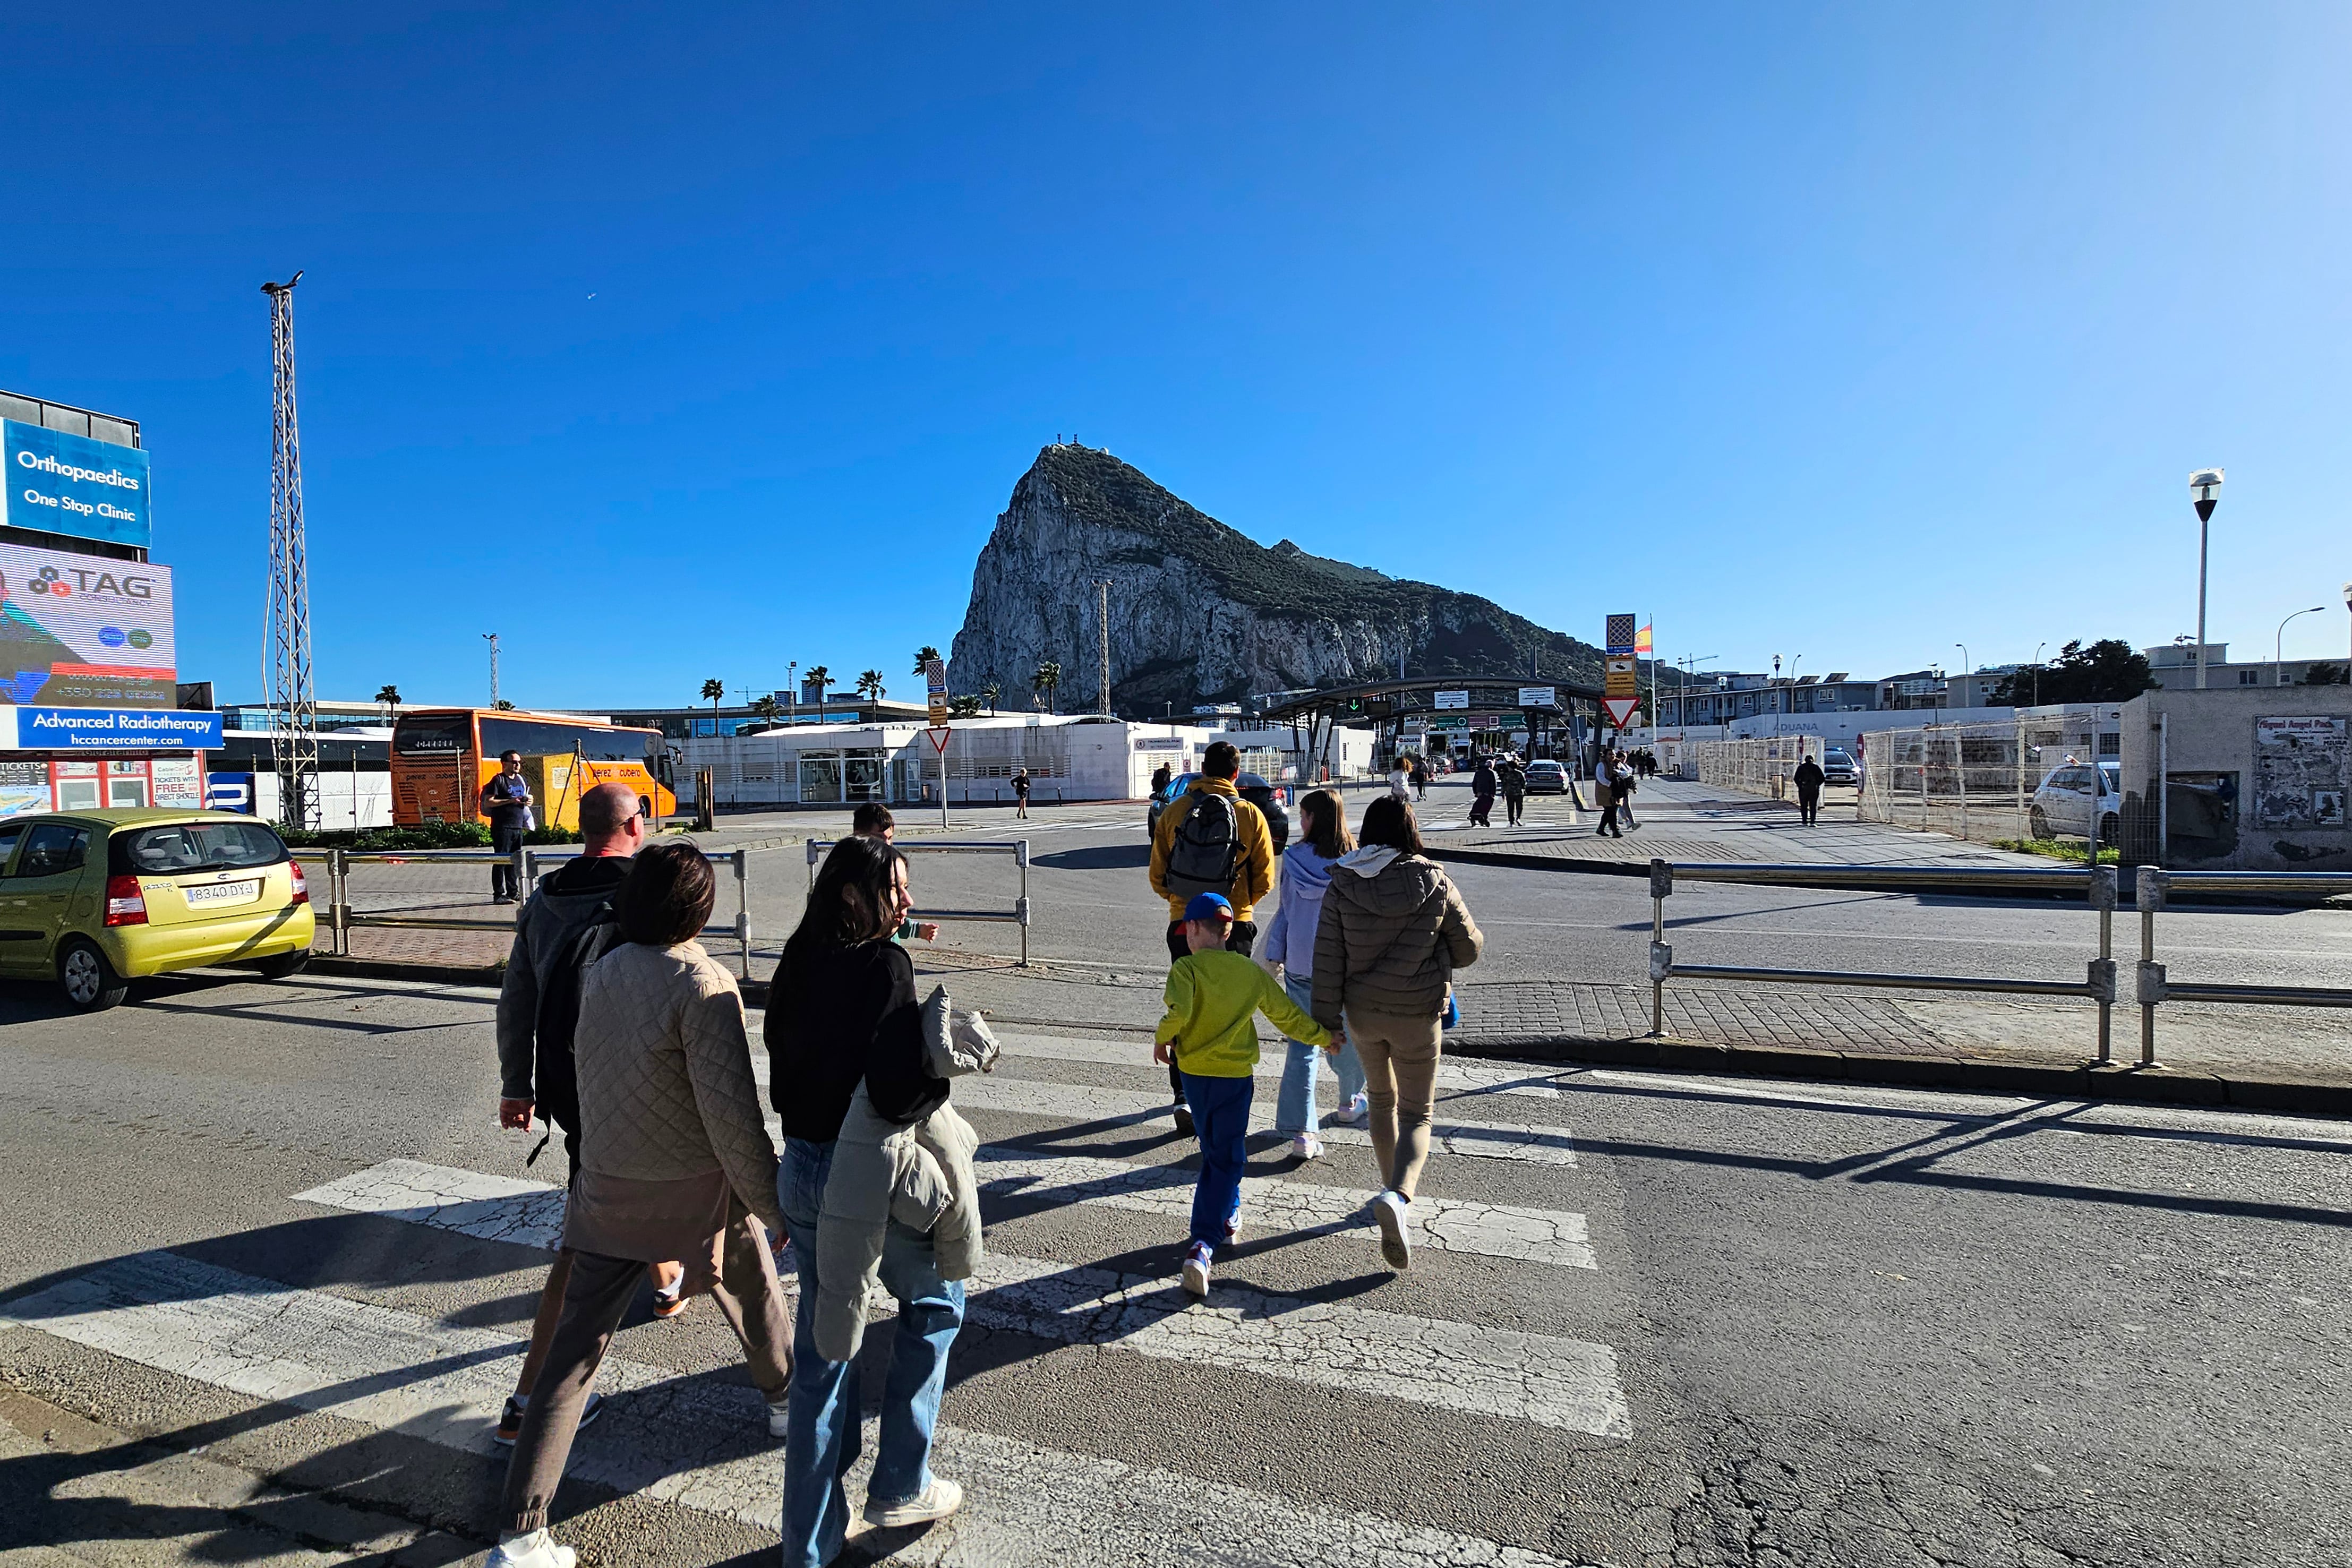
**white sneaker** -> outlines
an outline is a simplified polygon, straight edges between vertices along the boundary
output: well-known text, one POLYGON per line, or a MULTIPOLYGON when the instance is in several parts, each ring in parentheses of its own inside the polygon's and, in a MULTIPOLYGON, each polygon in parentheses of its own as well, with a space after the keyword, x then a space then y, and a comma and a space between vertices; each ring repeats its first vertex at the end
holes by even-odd
POLYGON ((574 1568, 576 1554, 572 1548, 553 1543, 547 1529, 541 1529, 501 1541, 488 1559, 488 1568, 574 1568))
POLYGON ((904 1528, 945 1518, 959 1511, 963 1496, 960 1482, 935 1476, 925 1492, 916 1498, 890 1504, 869 1500, 864 1515, 866 1523, 877 1529, 904 1528))
POLYGON ((1359 1092, 1349 1101, 1346 1105, 1332 1112, 1330 1121, 1334 1124, 1352 1126, 1361 1124, 1369 1115, 1368 1094, 1359 1092))
POLYGON ((1293 1155, 1301 1161, 1309 1161, 1322 1157, 1325 1152, 1324 1147, 1320 1141, 1311 1134, 1302 1133, 1292 1138, 1291 1146, 1293 1155))
POLYGON ((788 1402, 782 1398, 767 1406, 767 1420, 768 1429, 772 1437, 781 1440, 788 1437, 788 1402))
POLYGON ((1409 1200, 1394 1190, 1385 1190, 1371 1202, 1372 1213, 1381 1231, 1383 1257, 1392 1269, 1402 1271, 1411 1267, 1411 1249, 1409 1238, 1410 1212, 1409 1200))
POLYGON ((1183 1289, 1196 1298, 1206 1298, 1210 1284, 1211 1253, 1206 1244, 1195 1242, 1188 1249, 1182 1264, 1181 1277, 1183 1289))

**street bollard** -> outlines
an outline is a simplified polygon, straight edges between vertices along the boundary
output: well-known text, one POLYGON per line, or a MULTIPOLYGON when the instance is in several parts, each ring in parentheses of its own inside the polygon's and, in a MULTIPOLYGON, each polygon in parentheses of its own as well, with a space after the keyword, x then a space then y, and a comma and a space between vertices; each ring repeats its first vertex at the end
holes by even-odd
POLYGON ((1653 1038, 1664 1037, 1663 999, 1665 980, 1672 972, 1672 948, 1664 943, 1664 903, 1673 893, 1673 864, 1662 859, 1653 858, 1649 867, 1650 891, 1654 904, 1650 967, 1653 988, 1653 1038))
POLYGON ((2155 915, 2165 905, 2168 879, 2161 868, 2144 865, 2137 869, 2136 894, 2141 925, 2141 952, 2136 977, 2137 993, 2141 1013, 2141 1067, 2158 1066, 2155 1040, 2156 1008, 2164 998, 2165 967, 2155 960, 2155 915))

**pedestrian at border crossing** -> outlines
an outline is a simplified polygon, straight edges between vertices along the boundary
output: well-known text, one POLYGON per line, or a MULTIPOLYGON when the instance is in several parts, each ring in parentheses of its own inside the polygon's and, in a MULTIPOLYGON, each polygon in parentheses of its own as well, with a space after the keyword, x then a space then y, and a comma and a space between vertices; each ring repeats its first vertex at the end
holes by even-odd
POLYGON ((1496 772, 1499 789, 1506 805, 1507 825, 1517 826, 1522 823, 1526 793, 1527 775, 1525 767, 1515 754, 1506 753, 1496 765, 1496 772))
POLYGON ((1803 755, 1792 776, 1800 804, 1801 823, 1805 825, 1815 825, 1825 773, 1811 754, 1803 755))
MULTIPOLYGON (((948 1084, 929 1071, 911 959, 890 937, 912 904, 905 854, 869 837, 851 837, 830 850, 775 972, 763 1031, 772 1060, 771 1099, 786 1135, 774 1195, 790 1228, 800 1284, 787 1427, 782 1560, 787 1568, 821 1568, 840 1553, 849 1521, 844 1480, 858 1455, 862 1402, 856 1357, 829 1359, 822 1347, 818 1303, 828 1295, 817 1243, 835 1162, 856 1149, 844 1132, 861 1093, 873 1113, 893 1124, 913 1124, 947 1102, 948 1084)), ((946 1517, 961 1504, 961 1484, 931 1473, 930 1458, 951 1346, 965 1318, 965 1286, 943 1274, 938 1237, 895 1218, 886 1223, 878 1263, 880 1283, 898 1303, 865 1518, 877 1528, 896 1528, 946 1517)))
POLYGON ((780 1230, 775 1153, 763 1122, 737 982, 696 941, 715 903, 716 879, 701 850, 676 841, 642 849, 612 899, 624 940, 583 974, 575 1046, 583 1140, 580 1172, 567 1201, 561 1256, 570 1263, 562 1315, 508 1468, 495 1568, 571 1568, 575 1553, 550 1541, 547 1520, 593 1381, 648 1262, 683 1256, 698 1270, 742 1346, 752 1380, 768 1402, 771 1435, 782 1436, 792 1332, 764 1227, 780 1230))
MULTIPOLYGON (((1311 1007, 1315 942, 1333 865, 1356 847, 1345 821, 1344 805, 1336 790, 1318 789, 1300 801, 1298 837, 1282 854, 1276 912, 1265 933, 1259 962, 1281 981, 1290 1000, 1302 1009, 1311 1007)), ((1321 1157, 1317 1086, 1324 1049, 1294 1036, 1289 1040, 1276 1109, 1276 1132, 1292 1137, 1292 1153, 1302 1161, 1321 1157)), ((1344 1125, 1360 1124, 1368 1113, 1363 1071, 1351 1045, 1343 1042, 1333 1061, 1340 1100, 1331 1120, 1344 1125)))
MULTIPOLYGON (((1149 873, 1150 889, 1167 902, 1170 917, 1166 938, 1171 965, 1192 951, 1186 935, 1186 907, 1201 893, 1216 893, 1228 901, 1233 916, 1228 937, 1228 949, 1248 956, 1255 940, 1255 907, 1274 887, 1274 856, 1271 832, 1258 807, 1238 795, 1239 751, 1232 742, 1218 740, 1204 749, 1201 771, 1186 792, 1163 809, 1153 839, 1149 873)), ((1182 1073, 1171 1064, 1171 1113, 1177 1132, 1190 1134, 1194 1127, 1182 1073)))
POLYGON ((1443 1027, 1456 1011, 1451 979, 1454 971, 1478 960, 1484 940, 1454 885, 1424 852, 1410 804, 1380 799, 1366 807, 1358 847, 1333 868, 1318 925, 1312 986, 1314 1019, 1354 1045, 1366 1075, 1370 1134, 1385 1188, 1371 1205, 1386 1260, 1397 1270, 1410 1268, 1412 1202, 1427 1159, 1443 1027))
MULTIPOLYGON (((634 790, 619 782, 589 789, 579 802, 583 850, 541 878, 520 912, 497 1006, 496 1032, 501 1080, 500 1126, 528 1132, 535 1115, 551 1129, 563 1132, 568 1191, 580 1171, 580 1116, 573 1051, 583 970, 621 940, 613 900, 645 842, 646 825, 634 790)), ((544 1284, 515 1390, 506 1402, 493 1438, 500 1446, 513 1446, 556 1331, 571 1271, 571 1256, 561 1252, 544 1284)), ((683 1311, 682 1264, 672 1259, 651 1265, 656 1316, 671 1317, 683 1311)), ((582 1411, 583 1426, 601 1414, 602 1396, 591 1395, 582 1411)))
POLYGON ((1016 770, 1012 781, 1012 787, 1016 799, 1016 817, 1024 821, 1029 816, 1028 806, 1031 790, 1031 781, 1027 769, 1024 768, 1016 770))
POLYGON ((1468 820, 1473 826, 1491 827, 1491 810, 1498 785, 1497 775, 1490 758, 1482 754, 1476 758, 1471 783, 1473 800, 1468 820))
POLYGON ((513 856, 520 848, 531 823, 532 795, 522 771, 520 753, 511 749, 501 754, 501 769, 481 789, 479 808, 491 825, 493 849, 499 857, 490 867, 494 903, 514 903, 518 896, 513 856))

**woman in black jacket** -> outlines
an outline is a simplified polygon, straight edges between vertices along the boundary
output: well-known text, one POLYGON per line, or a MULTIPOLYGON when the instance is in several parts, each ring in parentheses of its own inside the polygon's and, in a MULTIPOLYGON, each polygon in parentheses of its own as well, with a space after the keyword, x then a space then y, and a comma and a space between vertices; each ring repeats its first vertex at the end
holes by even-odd
MULTIPOLYGON (((849 1507, 841 1479, 856 1453, 861 1405, 856 1364, 828 1362, 815 1350, 816 1233, 821 1203, 844 1117, 861 1081, 880 1114, 893 1121, 919 1121, 946 1099, 949 1087, 926 1069, 911 960, 891 938, 911 905, 905 856, 876 838, 853 837, 834 845, 775 973, 763 1030, 772 1064, 771 1097, 785 1134, 778 1175, 778 1204, 787 1222, 801 1281, 789 1406, 783 1521, 785 1568, 822 1568, 840 1552, 849 1507)), ((948 1516, 962 1500, 958 1482, 931 1475, 928 1462, 951 1345, 964 1318, 965 1287, 940 1277, 930 1236, 892 1221, 886 1236, 879 1276, 899 1306, 866 1518, 877 1528, 898 1528, 948 1516)))

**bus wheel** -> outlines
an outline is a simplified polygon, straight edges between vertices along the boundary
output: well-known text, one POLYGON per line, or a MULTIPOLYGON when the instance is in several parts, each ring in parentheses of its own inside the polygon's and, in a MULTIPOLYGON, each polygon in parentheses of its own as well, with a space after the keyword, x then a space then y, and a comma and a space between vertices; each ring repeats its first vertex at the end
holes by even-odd
POLYGON ((639 808, 649 831, 657 825, 654 816, 654 803, 649 798, 640 796, 639 800, 639 808))

